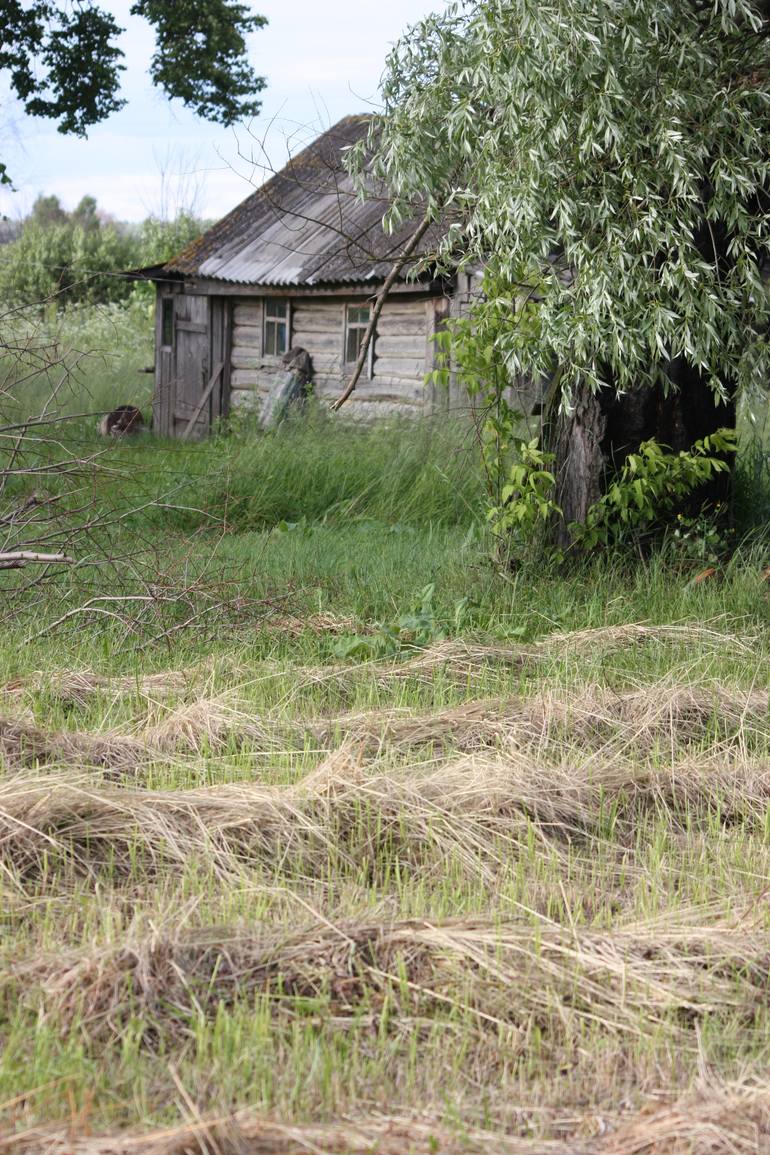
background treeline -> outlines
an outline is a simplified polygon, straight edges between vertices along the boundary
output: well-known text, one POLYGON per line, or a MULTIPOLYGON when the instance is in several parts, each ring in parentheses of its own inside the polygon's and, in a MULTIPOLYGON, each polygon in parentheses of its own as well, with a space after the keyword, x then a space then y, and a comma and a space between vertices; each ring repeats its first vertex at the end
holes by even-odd
POLYGON ((151 216, 139 224, 116 221, 99 209, 95 198, 85 195, 73 211, 65 211, 57 196, 41 196, 36 201, 28 217, 15 227, 9 221, 0 236, 0 304, 13 306, 32 305, 56 299, 61 304, 85 303, 104 304, 126 301, 136 289, 135 284, 119 275, 125 270, 163 261, 199 234, 208 225, 187 211, 180 211, 174 219, 166 220, 151 216))

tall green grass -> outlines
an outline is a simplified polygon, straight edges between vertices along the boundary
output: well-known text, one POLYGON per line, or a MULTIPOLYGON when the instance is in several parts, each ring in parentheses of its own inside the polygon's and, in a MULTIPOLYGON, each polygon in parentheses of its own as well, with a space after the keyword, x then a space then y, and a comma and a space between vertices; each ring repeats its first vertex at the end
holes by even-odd
POLYGON ((392 523, 457 525, 472 521, 480 514, 481 482, 469 425, 439 418, 368 425, 356 424, 325 412, 314 404, 273 430, 264 432, 246 429, 234 437, 222 436, 212 451, 223 464, 203 488, 208 509, 227 510, 228 524, 235 530, 251 530, 285 522, 346 521, 368 519, 392 523))

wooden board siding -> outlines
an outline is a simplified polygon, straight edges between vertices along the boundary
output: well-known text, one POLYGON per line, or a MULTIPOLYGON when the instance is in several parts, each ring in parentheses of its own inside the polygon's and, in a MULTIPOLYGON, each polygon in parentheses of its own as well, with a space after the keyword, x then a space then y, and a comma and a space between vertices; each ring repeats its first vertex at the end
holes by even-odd
POLYGON ((426 361, 426 338, 432 323, 434 299, 417 298, 413 300, 400 298, 387 300, 378 322, 374 351, 371 381, 359 383, 355 397, 356 408, 353 412, 362 417, 376 416, 379 409, 399 414, 421 415, 425 410, 427 398, 425 376, 432 367, 432 360, 426 361))
POLYGON ((190 435, 194 437, 206 435, 211 423, 209 410, 199 411, 199 403, 208 382, 211 367, 210 354, 210 322, 209 299, 190 296, 183 293, 175 296, 173 392, 171 434, 179 437, 197 413, 198 415, 190 435))
POLYGON ((188 436, 199 437, 206 435, 213 423, 227 412, 229 391, 229 363, 227 351, 230 343, 230 311, 226 302, 216 297, 207 298, 185 293, 180 286, 163 285, 156 298, 155 388, 153 398, 153 428, 162 436, 181 436, 193 416, 197 418, 188 436), (170 342, 163 345, 163 319, 164 301, 172 308, 170 342), (224 366, 204 405, 199 408, 201 399, 206 391, 213 368, 219 365, 224 366))
POLYGON ((262 350, 263 314, 263 302, 261 298, 236 299, 232 302, 231 325, 230 382, 230 404, 233 409, 244 407, 260 409, 274 382, 275 376, 283 370, 280 357, 264 357, 262 350))
MULTIPOLYGON (((437 301, 443 309, 443 298, 398 297, 386 303, 379 321, 371 361, 371 373, 360 380, 354 396, 343 411, 351 416, 374 417, 388 413, 420 414, 433 404, 432 389, 426 391, 425 375, 433 366, 433 347, 430 338, 435 328, 437 301)), ((290 346, 305 348, 313 361, 315 394, 321 401, 330 402, 342 391, 346 368, 343 364, 345 311, 347 299, 309 298, 294 297, 290 302, 290 346)), ((248 406, 260 408, 278 372, 282 369, 280 358, 264 357, 262 351, 262 298, 234 299, 232 311, 232 343, 230 361, 231 404, 235 407, 248 406)))
POLYGON ((313 365, 313 387, 315 396, 328 404, 341 391, 344 314, 344 302, 340 300, 316 300, 307 298, 295 300, 292 319, 292 347, 302 347, 310 354, 313 365))

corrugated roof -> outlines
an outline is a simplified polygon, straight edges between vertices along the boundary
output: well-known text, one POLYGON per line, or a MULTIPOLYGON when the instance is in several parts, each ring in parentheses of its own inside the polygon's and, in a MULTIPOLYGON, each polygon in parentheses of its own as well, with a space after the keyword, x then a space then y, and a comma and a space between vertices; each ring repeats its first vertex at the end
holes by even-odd
POLYGON ((387 235, 381 226, 386 204, 379 197, 360 202, 341 161, 341 150, 362 138, 368 130, 369 116, 349 116, 332 127, 230 213, 166 264, 165 272, 258 286, 295 286, 382 281, 416 225, 408 221, 395 234, 387 235))

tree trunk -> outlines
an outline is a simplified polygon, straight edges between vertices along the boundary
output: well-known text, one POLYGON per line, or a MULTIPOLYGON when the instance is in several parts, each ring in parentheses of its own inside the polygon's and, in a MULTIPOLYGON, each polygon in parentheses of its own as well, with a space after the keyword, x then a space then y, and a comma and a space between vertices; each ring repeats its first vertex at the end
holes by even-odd
MULTIPOLYGON (((713 393, 700 374, 683 360, 676 360, 668 369, 672 387, 665 395, 662 389, 645 387, 617 396, 609 389, 595 396, 586 386, 574 397, 570 413, 558 413, 546 433, 548 449, 555 455, 556 501, 563 513, 563 519, 554 519, 551 536, 553 544, 565 550, 570 544, 569 522, 584 522, 589 507, 599 499, 630 453, 636 452, 643 441, 653 438, 673 451, 687 450, 697 441, 723 427, 735 428, 736 409, 734 400, 716 405, 713 393)), ((696 514, 705 503, 729 505, 731 471, 716 474, 710 482, 694 491, 673 513, 696 514)))
MULTIPOLYGON (((571 521, 583 522, 589 506, 606 491, 608 483, 643 441, 653 439, 675 452, 691 449, 692 444, 721 428, 736 428, 735 392, 730 382, 724 382, 730 400, 719 404, 702 373, 681 357, 670 362, 666 373, 671 386, 666 392, 660 387, 641 387, 618 396, 610 387, 594 397, 586 387, 573 400, 571 413, 555 417, 546 426, 546 446, 555 454, 556 500, 564 512, 563 522, 554 521, 552 535, 555 545, 565 549, 571 542, 566 525, 571 521)), ((723 222, 703 222, 693 239, 703 259, 715 264, 723 277, 727 275, 732 265, 729 231, 723 222)), ((695 516, 705 504, 721 502, 728 516, 734 458, 731 454, 728 471, 715 474, 711 481, 695 490, 672 512, 695 516)), ((707 185, 702 189, 704 204, 710 200, 713 191, 707 185)), ((762 0, 764 8, 770 13, 770 0, 762 0)), ((552 396, 549 408, 558 404, 559 398, 552 396)))
MULTIPOLYGON (((553 545, 565 550, 570 544, 569 523, 585 521, 588 509, 602 496, 606 466, 604 446, 606 438, 607 420, 601 395, 593 394, 586 386, 573 399, 569 413, 559 412, 551 425, 552 435, 548 448, 555 456, 556 495, 555 499, 563 515, 552 520, 553 545)), ((558 404, 558 398, 553 398, 552 402, 558 404)))

